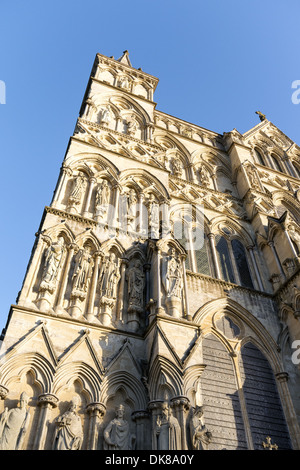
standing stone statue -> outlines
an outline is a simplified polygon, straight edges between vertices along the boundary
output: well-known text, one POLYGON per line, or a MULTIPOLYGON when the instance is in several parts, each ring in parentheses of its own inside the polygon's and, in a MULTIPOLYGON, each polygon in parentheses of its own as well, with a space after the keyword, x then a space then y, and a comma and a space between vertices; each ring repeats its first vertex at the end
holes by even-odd
POLYGON ((69 201, 68 201, 71 206, 80 204, 82 198, 86 187, 86 180, 83 175, 83 174, 80 173, 76 178, 73 187, 72 191, 69 197, 69 201))
POLYGON ((46 284, 50 286, 52 283, 56 281, 60 267, 61 267, 64 251, 64 241, 63 237, 59 237, 57 242, 53 243, 46 249, 45 254, 45 259, 43 268, 42 279, 41 283, 46 284))
POLYGON ((116 418, 112 420, 104 430, 104 450, 134 450, 134 446, 136 438, 136 436, 130 433, 129 424, 124 418, 125 410, 124 405, 120 404, 116 411, 116 418))
POLYGON ((157 437, 157 450, 181 450, 181 431, 180 426, 178 421, 175 417, 171 415, 169 407, 167 403, 163 403, 162 408, 162 413, 158 416, 156 424, 155 432, 157 437))
POLYGON ((102 265, 99 276, 99 289, 101 297, 107 297, 111 299, 116 299, 117 295, 117 288, 120 277, 119 266, 119 261, 114 253, 111 253, 109 257, 102 265))
POLYGON ((56 427, 53 446, 53 450, 80 450, 82 444, 83 438, 83 431, 80 417, 79 416, 76 411, 79 405, 79 399, 75 396, 72 401, 70 405, 68 410, 61 416, 57 418, 56 423, 56 427))
POLYGON ((95 201, 95 207, 96 215, 99 219, 103 219, 106 214, 107 214, 110 198, 110 188, 107 180, 103 179, 100 183, 97 189, 97 191, 95 201))
POLYGON ((128 290, 128 297, 129 295, 128 304, 128 311, 136 311, 138 312, 143 311, 144 295, 145 279, 145 275, 143 271, 142 263, 138 260, 135 260, 133 266, 129 269, 127 274, 128 290))
POLYGON ((165 286, 168 297, 176 297, 180 298, 182 289, 182 275, 180 262, 176 256, 176 251, 172 247, 171 252, 166 261, 166 272, 163 278, 165 279, 165 286))
POLYGON ((87 291, 91 275, 93 265, 93 261, 89 251, 84 249, 80 249, 76 256, 76 262, 72 279, 72 286, 73 290, 77 290, 83 292, 87 291))
POLYGON ((26 431, 27 431, 29 423, 29 412, 27 407, 29 399, 25 391, 20 395, 20 406, 16 408, 9 410, 6 407, 0 418, 0 450, 22 450, 22 446, 26 431))
POLYGON ((99 119, 101 124, 109 124, 111 120, 111 108, 109 104, 106 108, 102 108, 100 112, 100 116, 99 119))
POLYGON ((193 414, 190 421, 190 432, 193 450, 208 450, 208 446, 212 439, 212 434, 209 432, 204 423, 203 410, 202 406, 195 406, 197 407, 193 410, 193 414))

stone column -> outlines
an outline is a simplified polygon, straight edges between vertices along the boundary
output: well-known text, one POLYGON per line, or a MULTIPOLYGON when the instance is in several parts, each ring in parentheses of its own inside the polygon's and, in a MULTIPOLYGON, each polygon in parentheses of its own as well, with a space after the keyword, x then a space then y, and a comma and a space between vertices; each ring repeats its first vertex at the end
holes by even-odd
POLYGON ((247 246, 247 249, 250 254, 250 255, 252 262, 253 267, 255 272, 258 285, 260 290, 263 291, 264 291, 264 287, 263 286, 262 281, 258 268, 254 252, 254 247, 252 246, 247 246))
POLYGON ((123 310, 124 300, 125 290, 124 292, 125 284, 125 279, 126 269, 128 265, 129 260, 126 258, 122 258, 121 261, 121 269, 120 267, 121 272, 121 276, 120 280, 119 289, 117 300, 116 319, 117 323, 118 321, 122 322, 123 320, 123 314, 122 316, 123 310))
POLYGON ((36 239, 33 257, 31 259, 28 271, 27 272, 24 283, 22 287, 18 302, 19 305, 24 305, 30 297, 30 292, 34 283, 41 261, 42 257, 46 244, 44 236, 40 233, 36 233, 36 239))
POLYGON ((189 310, 189 304, 188 293, 187 282, 186 273, 185 260, 186 260, 185 256, 183 256, 181 257, 182 261, 183 280, 184 293, 185 305, 185 315, 188 320, 191 320, 191 316, 189 310))
POLYGON ((157 300, 157 307, 156 312, 157 314, 161 313, 162 309, 161 304, 161 267, 160 269, 161 263, 160 264, 161 258, 161 251, 158 247, 157 249, 156 254, 156 262, 157 266, 156 275, 156 282, 157 286, 156 290, 157 300))
POLYGON ((121 188, 119 184, 117 184, 113 187, 114 191, 114 210, 112 223, 110 224, 108 220, 108 225, 113 227, 116 228, 118 224, 118 219, 119 215, 118 210, 119 212, 119 204, 120 190, 121 188))
POLYGON ((289 234, 287 230, 288 229, 284 229, 284 232, 286 236, 292 252, 294 258, 298 258, 298 255, 293 244, 289 234))
POLYGON ((151 449, 150 438, 148 431, 149 427, 148 423, 150 419, 150 413, 144 410, 140 410, 132 413, 132 419, 136 424, 136 446, 137 450, 144 450, 151 449))
POLYGON ((39 412, 38 421, 37 425, 35 429, 35 436, 36 436, 34 444, 34 450, 44 450, 47 431, 47 422, 49 411, 53 408, 57 407, 58 402, 58 398, 54 395, 50 393, 46 393, 39 396, 38 399, 39 412))
POLYGON ((156 427, 158 416, 160 415, 162 407, 163 401, 161 400, 153 400, 149 402, 148 406, 148 410, 149 410, 151 414, 152 432, 152 450, 157 450, 157 444, 156 427))
POLYGON ((62 309, 63 309, 63 302, 68 280, 68 277, 72 261, 75 250, 79 247, 74 243, 70 243, 68 247, 68 252, 63 273, 60 282, 60 287, 56 304, 55 310, 58 311, 62 309))
POLYGON ((169 401, 171 401, 171 405, 174 411, 174 414, 178 421, 181 429, 181 450, 185 450, 187 449, 186 426, 186 413, 189 409, 189 400, 187 397, 183 396, 176 396, 178 397, 174 397, 169 401))
POLYGON ((91 198, 94 187, 97 181, 96 178, 92 177, 91 177, 89 181, 89 187, 88 194, 86 199, 85 206, 83 214, 84 217, 88 217, 90 204, 91 202, 91 198))
POLYGON ((298 421, 297 416, 295 412, 290 393, 288 385, 288 379, 289 377, 287 372, 280 372, 275 374, 278 384, 278 389, 281 399, 284 410, 284 412, 288 427, 293 447, 296 451, 300 449, 300 430, 298 421))
POLYGON ((209 241, 210 243, 213 261, 214 268, 216 277, 221 280, 221 276, 219 266, 216 249, 215 244, 215 236, 213 233, 209 233, 208 236, 209 241))
POLYGON ((61 172, 58 185, 55 191, 51 205, 53 206, 51 207, 57 207, 57 202, 61 202, 61 197, 63 194, 63 190, 65 189, 66 181, 67 181, 66 177, 72 175, 72 171, 69 167, 64 164, 63 164, 61 168, 61 172))
POLYGON ((88 440, 87 443, 87 450, 97 450, 98 439, 99 433, 99 428, 101 424, 104 415, 106 411, 106 407, 103 403, 99 402, 94 402, 87 405, 86 409, 89 416, 88 440))
POLYGON ((274 245, 274 241, 269 241, 268 244, 270 247, 273 253, 276 264, 278 268, 279 272, 281 275, 284 280, 285 278, 285 274, 284 272, 279 258, 275 247, 274 245))
POLYGON ((146 214, 148 212, 144 209, 146 209, 144 206, 144 199, 145 197, 143 193, 140 193, 139 198, 139 233, 142 235, 146 233, 146 229, 148 229, 147 225, 144 220, 144 214, 146 214))
POLYGON ((96 293, 97 285, 99 270, 99 265, 101 258, 103 255, 103 253, 99 251, 96 251, 93 256, 94 258, 94 265, 92 278, 90 287, 88 300, 87 313, 86 317, 88 321, 92 321, 95 317, 94 312, 94 306, 96 293))

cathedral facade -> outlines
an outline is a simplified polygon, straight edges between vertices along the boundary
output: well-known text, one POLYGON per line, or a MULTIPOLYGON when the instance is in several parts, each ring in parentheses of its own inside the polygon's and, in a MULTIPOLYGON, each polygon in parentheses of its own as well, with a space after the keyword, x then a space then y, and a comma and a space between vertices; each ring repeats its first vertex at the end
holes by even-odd
POLYGON ((300 449, 300 412, 298 356, 294 347, 300 339, 300 148, 259 111, 257 126, 242 134, 235 129, 222 135, 158 111, 153 97, 159 79, 132 66, 126 50, 119 59, 96 55, 78 118, 65 155, 51 203, 45 208, 21 289, 16 302, 11 308, 2 336, 0 362, 0 449, 49 450, 213 450, 300 449))

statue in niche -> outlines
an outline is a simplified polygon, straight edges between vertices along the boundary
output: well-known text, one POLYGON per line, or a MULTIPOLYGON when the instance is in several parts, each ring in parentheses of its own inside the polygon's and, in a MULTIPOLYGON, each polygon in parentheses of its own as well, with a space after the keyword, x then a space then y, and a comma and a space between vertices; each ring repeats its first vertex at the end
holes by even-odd
POLYGON ((247 167, 247 173, 251 187, 260 191, 261 190, 259 182, 255 169, 249 165, 247 167))
POLYGON ((23 392, 20 397, 19 407, 9 410, 9 412, 7 407, 0 417, 0 450, 22 450, 23 441, 29 424, 29 412, 27 407, 29 400, 29 398, 25 391, 23 392))
POLYGON ((199 169, 198 173, 199 177, 200 184, 204 186, 208 186, 210 182, 210 177, 208 172, 204 166, 203 164, 199 169))
POLYGON ((128 289, 128 297, 129 295, 128 304, 128 311, 134 311, 139 312, 143 311, 144 295, 145 279, 145 275, 143 271, 142 263, 136 259, 132 267, 128 269, 127 275, 128 289))
POLYGON ((133 117, 127 120, 127 134, 132 135, 134 136, 138 128, 138 123, 134 117, 133 117))
POLYGON ((110 188, 107 180, 104 179, 99 185, 97 190, 96 197, 95 201, 96 215, 103 217, 107 212, 108 207, 110 199, 110 188))
POLYGON ((64 241, 63 237, 59 237, 57 242, 53 243, 46 249, 45 254, 45 259, 43 268, 41 284, 40 288, 50 288, 53 283, 57 280, 58 274, 63 261, 63 257, 65 250, 64 245, 64 241))
POLYGON ((102 265, 99 275, 99 281, 98 286, 99 284, 100 297, 106 297, 112 299, 116 299, 117 295, 117 288, 120 278, 119 261, 114 253, 111 253, 110 255, 102 265))
POLYGON ((108 125, 110 123, 111 119, 111 106, 109 105, 105 108, 100 109, 99 122, 102 124, 108 125))
POLYGON ((70 404, 69 408, 62 416, 58 417, 55 423, 56 427, 54 438, 53 446, 53 450, 80 450, 81 445, 83 440, 83 431, 80 417, 79 416, 76 411, 79 405, 79 399, 76 395, 72 400, 70 404))
POLYGON ((75 266, 73 275, 72 280, 72 290, 78 290, 82 292, 86 292, 88 288, 89 283, 93 266, 93 261, 89 249, 80 249, 77 254, 75 258, 75 266))
POLYGON ((123 88, 128 90, 129 88, 129 79, 125 76, 124 76, 120 78, 118 83, 119 87, 123 88))
POLYGON ((180 298, 182 289, 182 278, 181 265, 180 261, 176 255, 176 252, 174 248, 172 248, 170 254, 167 258, 165 262, 165 271, 163 274, 163 278, 165 281, 165 288, 167 293, 167 297, 176 297, 180 298))
POLYGON ((181 450, 181 431, 179 423, 177 419, 171 414, 170 409, 168 403, 163 403, 162 408, 161 414, 157 418, 155 432, 157 439, 157 450, 181 450))
POLYGON ((182 163, 179 157, 178 158, 177 156, 172 159, 172 166, 173 174, 178 177, 180 177, 182 176, 182 172, 183 166, 182 168, 182 163))
POLYGON ((124 419, 125 409, 124 405, 120 404, 116 410, 116 416, 107 426, 104 431, 104 450, 134 450, 136 438, 136 436, 130 433, 129 425, 128 421, 124 419))
POLYGON ((137 202, 137 198, 135 190, 132 187, 127 195, 127 222, 133 230, 133 227, 134 229, 133 223, 135 220, 136 216, 137 202))
POLYGON ((208 450, 208 446, 212 439, 212 434, 209 432, 204 423, 203 412, 203 406, 197 406, 193 409, 193 413, 190 422, 190 432, 193 450, 208 450))
POLYGON ((83 195, 86 188, 86 184, 87 184, 86 180, 82 173, 78 173, 80 174, 76 177, 72 191, 69 197, 69 204, 72 205, 79 205, 81 201, 83 195))
POLYGON ((149 198, 148 203, 149 224, 151 232, 151 237, 154 238, 159 238, 159 204, 155 201, 155 196, 151 193, 149 198))

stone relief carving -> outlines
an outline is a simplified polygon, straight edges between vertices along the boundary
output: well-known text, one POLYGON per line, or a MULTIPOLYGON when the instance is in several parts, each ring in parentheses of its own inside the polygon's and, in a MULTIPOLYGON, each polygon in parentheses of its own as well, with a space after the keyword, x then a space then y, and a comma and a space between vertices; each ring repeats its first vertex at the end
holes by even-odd
POLYGON ((135 447, 136 436, 130 432, 129 425, 128 421, 124 419, 125 409, 124 405, 120 404, 116 410, 116 418, 110 421, 104 431, 104 450, 133 450, 135 447))
POLYGON ((86 294, 88 287, 92 271, 93 265, 93 261, 90 252, 89 248, 84 249, 80 249, 75 257, 75 265, 74 272, 72 278, 72 291, 79 291, 86 294))
POLYGON ((148 222, 150 229, 150 234, 151 238, 155 238, 153 239, 159 238, 159 204, 155 201, 155 196, 151 193, 148 200, 148 222))
POLYGON ((181 298, 182 286, 182 277, 181 264, 176 254, 176 249, 172 248, 169 255, 165 261, 165 277, 165 288, 167 293, 167 297, 176 297, 181 298))
POLYGON ((128 291, 128 311, 141 312, 143 311, 144 295, 145 280, 145 276, 143 270, 142 263, 138 260, 136 260, 133 265, 133 266, 129 268, 127 273, 128 291))
POLYGON ((139 125, 135 117, 131 117, 126 121, 127 125, 127 134, 133 136, 134 136, 136 132, 138 129, 139 125))
POLYGON ((64 241, 63 237, 59 237, 57 241, 50 244, 50 245, 45 251, 45 259, 43 269, 41 282, 40 287, 40 291, 48 290, 51 294, 55 291, 56 283, 63 261, 65 252, 64 241))
POLYGON ((54 438, 53 446, 53 450, 80 450, 82 444, 83 438, 83 431, 80 417, 79 416, 76 411, 79 405, 79 398, 75 396, 70 403, 69 408, 62 416, 58 417, 55 423, 56 427, 54 438))
POLYGON ((208 446, 212 439, 212 434, 208 430, 204 422, 203 411, 202 406, 197 406, 193 410, 191 419, 190 420, 190 433, 192 444, 193 450, 208 450, 208 446))
POLYGON ((198 170, 198 175, 200 184, 204 186, 208 186, 210 182, 210 177, 209 173, 203 164, 202 164, 198 170))
POLYGON ((112 115, 111 106, 109 105, 105 108, 101 108, 100 110, 99 117, 99 121, 100 123, 105 125, 109 125, 109 124, 111 120, 112 115))
POLYGON ((177 156, 172 159, 172 170, 174 175, 178 177, 180 177, 182 176, 182 172, 183 168, 182 163, 179 157, 178 158, 177 156))
POLYGON ((79 173, 74 182, 73 188, 69 197, 68 204, 72 207, 80 204, 86 188, 87 183, 86 179, 83 175, 82 173, 79 173))
POLYGON ((27 406, 29 401, 29 398, 25 391, 23 392, 20 397, 19 407, 10 409, 6 408, 0 417, 0 450, 22 450, 23 441, 29 424, 29 411, 27 406))
POLYGON ((117 288, 120 277, 119 266, 119 261, 114 253, 111 253, 107 259, 103 262, 100 270, 99 279, 99 291, 101 297, 107 297, 111 299, 116 299, 117 295, 117 288))
POLYGON ((108 207, 110 200, 110 189, 109 184, 107 180, 102 180, 99 185, 97 189, 95 201, 95 206, 96 216, 100 219, 102 219, 107 215, 108 207))
POLYGON ((98 290, 100 293, 100 300, 99 307, 100 319, 104 325, 109 325, 111 322, 112 314, 112 310, 115 304, 117 296, 117 288, 119 283, 120 277, 120 272, 119 259, 116 259, 116 255, 112 252, 107 259, 103 262, 99 273, 98 290))
POLYGON ((177 419, 172 415, 168 403, 163 403, 161 413, 157 418, 155 430, 157 441, 157 450, 181 450, 181 431, 179 423, 177 419))

